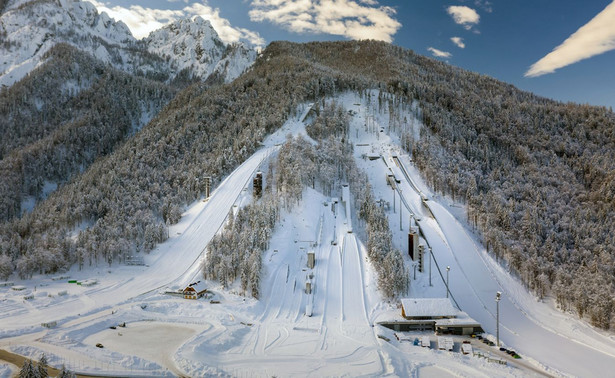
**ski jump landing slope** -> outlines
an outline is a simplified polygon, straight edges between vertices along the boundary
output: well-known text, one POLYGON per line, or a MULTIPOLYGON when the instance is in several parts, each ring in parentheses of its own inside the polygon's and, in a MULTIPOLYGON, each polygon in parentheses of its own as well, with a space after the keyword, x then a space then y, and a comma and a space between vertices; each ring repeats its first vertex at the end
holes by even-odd
MULTIPOLYGON (((358 164, 366 169, 376 197, 388 200, 393 204, 401 197, 415 215, 427 242, 431 247, 441 270, 450 265, 450 291, 462 310, 481 323, 482 327, 492 335, 496 335, 496 291, 504 293, 499 304, 500 324, 500 339, 504 346, 512 348, 522 354, 523 358, 543 367, 549 374, 585 377, 615 376, 615 339, 594 330, 584 322, 569 314, 565 314, 537 300, 515 279, 503 268, 495 262, 462 224, 448 210, 448 200, 432 194, 408 156, 401 152, 399 139, 396 134, 387 132, 390 123, 388 112, 377 112, 377 103, 368 104, 350 94, 341 96, 340 100, 347 108, 357 110, 351 121, 350 138, 356 147, 355 156, 358 164), (393 173, 399 181, 395 195, 385 181, 385 174, 393 173), (370 161, 365 158, 366 154, 380 155, 381 159, 370 161)), ((420 281, 412 281, 411 290, 413 296, 444 296, 446 292, 441 277, 434 268, 433 276, 434 287, 417 285, 420 281)), ((408 230, 400 231, 399 215, 390 210, 389 220, 395 240, 401 240, 397 246, 405 251, 408 230)), ((420 120, 414 120, 411 124, 420 126, 420 120)), ((409 120, 413 114, 407 114, 409 120)))
MULTIPOLYGON (((436 222, 419 221, 425 235, 433 249, 434 255, 441 267, 450 266, 450 291, 461 308, 479 322, 487 332, 496 335, 496 314, 495 297, 497 290, 503 293, 499 306, 500 316, 500 339, 506 345, 536 360, 548 371, 583 377, 601 376, 607 366, 615 367, 615 356, 613 343, 604 338, 599 337, 590 340, 580 332, 576 334, 556 329, 557 325, 546 324, 535 319, 532 314, 536 309, 526 308, 515 300, 521 293, 528 295, 518 282, 512 280, 504 270, 493 263, 482 248, 477 245, 464 228, 445 207, 435 200, 431 199, 423 202, 433 216, 436 222)), ((403 170, 407 171, 402 163, 400 167, 390 165, 398 178, 403 179, 402 196, 411 204, 421 203, 420 193, 415 190, 416 186, 406 180, 403 170)), ((542 305, 534 301, 535 306, 542 305)))

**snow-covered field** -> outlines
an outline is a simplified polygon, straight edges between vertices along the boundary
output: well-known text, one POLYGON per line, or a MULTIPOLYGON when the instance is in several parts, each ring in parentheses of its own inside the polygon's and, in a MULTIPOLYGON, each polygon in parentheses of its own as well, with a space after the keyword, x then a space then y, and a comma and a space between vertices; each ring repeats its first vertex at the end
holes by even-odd
MULTIPOLYGON (((242 297, 238 290, 222 290, 217 283, 207 282, 214 297, 189 300, 163 293, 167 289, 177 290, 201 278, 199 268, 207 243, 220 228, 233 206, 241 206, 251 200, 250 180, 267 157, 275 153, 287 134, 306 134, 302 120, 309 107, 303 106, 304 115, 290 121, 264 142, 265 146, 227 177, 207 201, 199 200, 189 207, 178 224, 170 228, 170 239, 145 257, 146 266, 100 265, 79 271, 75 268, 56 281, 47 275, 13 282, 26 288, 20 291, 0 286, 0 348, 37 359, 43 351, 53 366, 65 365, 74 371, 108 375, 137 376, 179 375, 284 376, 384 376, 535 376, 534 367, 553 375, 605 376, 615 364, 615 341, 545 303, 539 303, 489 257, 466 227, 452 216, 459 209, 447 199, 433 196, 407 158, 399 152, 397 137, 388 134, 388 113, 375 110, 353 94, 344 94, 337 100, 357 113, 351 119, 351 135, 359 165, 368 173, 376 198, 398 203, 388 211, 396 245, 406 251, 409 211, 400 208, 399 197, 384 183, 389 167, 401 181, 401 196, 420 219, 419 223, 440 267, 450 266, 450 291, 462 310, 480 322, 488 333, 495 334, 495 291, 502 291, 500 336, 503 343, 521 353, 523 361, 505 366, 459 352, 459 340, 453 353, 411 345, 416 334, 402 335, 399 342, 393 332, 375 323, 400 316, 398 304, 384 301, 377 289, 376 274, 367 259, 366 250, 346 213, 345 205, 339 202, 333 211, 332 200, 309 188, 295 211, 283 215, 264 257, 260 300, 242 297), (429 198, 427 208, 391 156, 398 156, 414 185, 429 198), (316 259, 314 269, 307 268, 307 251, 314 251, 316 259), (71 283, 67 280, 98 280, 92 287, 71 283), (361 157, 365 153, 381 154, 383 158, 372 161, 361 157), (48 329, 41 326, 42 322, 57 322, 56 326, 48 329), (365 130, 367 113, 372 127, 365 130), (311 293, 306 292, 306 282, 310 283, 311 293)), ((410 297, 443 297, 446 293, 445 284, 433 265, 431 287, 427 271, 411 278, 410 297)), ((0 376, 10 376, 11 366, 0 363, 0 376)), ((483 346, 485 354, 495 348, 483 346)))

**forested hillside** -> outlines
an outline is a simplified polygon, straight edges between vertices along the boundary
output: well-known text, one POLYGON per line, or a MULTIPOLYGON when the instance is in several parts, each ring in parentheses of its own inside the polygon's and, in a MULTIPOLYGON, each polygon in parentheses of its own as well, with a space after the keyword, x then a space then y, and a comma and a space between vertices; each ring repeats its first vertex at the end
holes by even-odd
POLYGON ((552 294, 563 309, 573 310, 597 327, 615 328, 615 218, 612 214, 615 207, 615 114, 607 108, 558 102, 536 96, 483 75, 468 72, 394 46, 384 47, 379 54, 350 44, 334 52, 308 44, 304 52, 339 69, 347 68, 365 75, 376 74, 389 92, 418 102, 425 127, 411 147, 416 163, 434 189, 468 203, 468 220, 478 229, 490 251, 515 274, 539 297, 552 294))
MULTIPOLYGON (((438 191, 468 203, 468 221, 478 229, 490 251, 539 296, 553 294, 562 308, 574 310, 601 328, 615 327, 615 250, 613 209, 615 205, 615 115, 605 108, 560 103, 535 96, 485 76, 471 73, 379 41, 295 44, 280 42, 269 45, 250 71, 228 85, 208 89, 198 83, 181 92, 158 117, 110 155, 100 159, 78 177, 45 200, 30 213, 0 225, 1 264, 25 277, 36 271, 55 271, 75 263, 90 264, 107 262, 137 251, 147 251, 166 237, 166 224, 178 221, 183 206, 199 197, 203 189, 200 177, 213 176, 215 184, 254 151, 264 136, 281 125, 300 103, 347 90, 377 88, 418 104, 424 125, 419 140, 408 139, 406 143, 425 178, 438 191)), ((394 109, 393 99, 381 98, 382 103, 394 109)))
POLYGON ((23 202, 29 197, 40 198, 46 181, 56 186, 65 182, 91 164, 99 157, 113 151, 115 146, 141 127, 173 97, 175 90, 165 84, 121 72, 66 44, 58 44, 47 53, 46 63, 32 72, 27 78, 0 92, 0 175, 3 179, 0 185, 0 220, 7 220, 20 214, 23 202))
POLYGON ((481 233, 487 248, 540 297, 553 293, 561 308, 574 310, 581 316, 586 316, 592 324, 604 328, 615 328, 615 217, 615 114, 602 107, 560 103, 540 98, 489 78, 453 69, 443 64, 422 59, 426 80, 433 84, 420 90, 413 88, 413 97, 419 99, 427 129, 413 149, 415 160, 429 182, 437 190, 468 203, 468 219, 481 233))
POLYGON ((278 53, 271 64, 263 60, 253 70, 230 85, 208 89, 198 83, 180 93, 159 116, 109 156, 96 162, 78 178, 51 195, 30 213, 0 226, 0 248, 11 260, 20 276, 25 277, 37 271, 53 271, 65 268, 73 263, 92 264, 121 259, 135 251, 148 251, 167 237, 166 224, 178 222, 183 205, 199 197, 205 181, 198 181, 201 177, 212 176, 215 184, 255 150, 265 135, 280 126, 297 105, 317 92, 327 94, 327 84, 335 82, 335 78, 323 69, 315 69, 305 60, 278 53))

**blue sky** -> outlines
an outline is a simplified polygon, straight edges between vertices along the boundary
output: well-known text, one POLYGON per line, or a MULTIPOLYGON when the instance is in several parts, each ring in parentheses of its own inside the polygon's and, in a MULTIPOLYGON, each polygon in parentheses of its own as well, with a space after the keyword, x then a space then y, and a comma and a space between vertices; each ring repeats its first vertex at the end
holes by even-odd
POLYGON ((92 0, 99 9, 126 23, 138 39, 145 36, 151 31, 177 18, 198 15, 210 20, 225 42, 243 41, 263 46, 274 40, 298 41, 360 39, 369 38, 385 40, 466 69, 491 76, 540 95, 559 100, 615 107, 615 4, 615 0, 462 0, 452 1, 430 0, 138 0, 92 0))

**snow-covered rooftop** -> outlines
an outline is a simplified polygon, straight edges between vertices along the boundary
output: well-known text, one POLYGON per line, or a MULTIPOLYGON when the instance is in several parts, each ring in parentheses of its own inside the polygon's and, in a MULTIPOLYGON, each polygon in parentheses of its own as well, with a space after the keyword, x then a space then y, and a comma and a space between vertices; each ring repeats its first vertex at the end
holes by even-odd
POLYGON ((446 298, 405 298, 400 300, 406 318, 419 317, 431 317, 435 318, 444 317, 457 317, 461 312, 452 306, 450 299, 446 298))
POLYGON ((455 327, 466 326, 482 326, 478 322, 470 317, 464 312, 460 312, 460 316, 456 318, 437 319, 435 322, 436 327, 452 327, 457 326, 455 327))
POLYGON ((201 281, 198 281, 187 286, 184 291, 189 289, 190 288, 194 289, 197 293, 199 293, 206 290, 205 282, 201 281))

